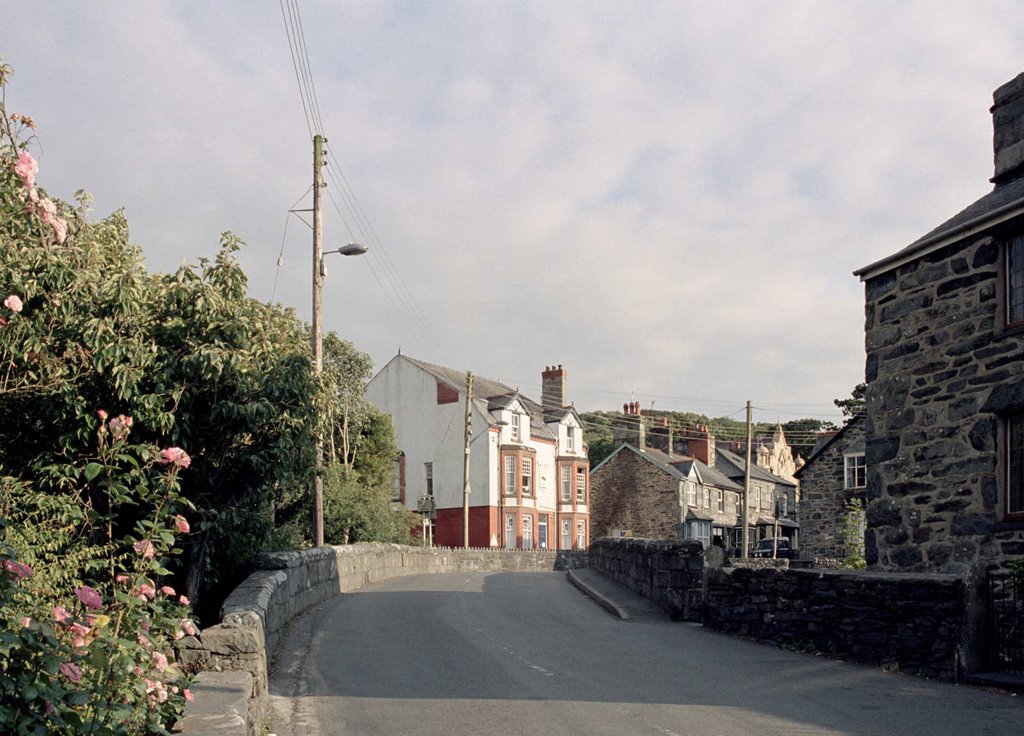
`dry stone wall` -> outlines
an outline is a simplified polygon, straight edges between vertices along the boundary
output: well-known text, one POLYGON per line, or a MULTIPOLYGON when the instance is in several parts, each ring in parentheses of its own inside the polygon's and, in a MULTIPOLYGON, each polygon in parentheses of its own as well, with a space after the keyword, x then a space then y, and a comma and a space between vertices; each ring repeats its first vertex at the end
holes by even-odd
POLYGON ((965 629, 965 590, 961 577, 950 575, 919 575, 812 569, 720 568, 706 571, 705 626, 731 634, 918 675, 955 680, 965 629))

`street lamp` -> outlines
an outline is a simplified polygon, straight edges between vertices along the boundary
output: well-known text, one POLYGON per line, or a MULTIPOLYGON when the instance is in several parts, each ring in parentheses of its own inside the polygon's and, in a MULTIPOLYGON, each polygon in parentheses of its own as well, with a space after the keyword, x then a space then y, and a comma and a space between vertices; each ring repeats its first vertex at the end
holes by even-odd
MULTIPOLYGON (((335 253, 347 256, 362 255, 368 251, 368 246, 357 243, 350 243, 337 249, 321 253, 319 233, 315 228, 314 235, 313 287, 312 346, 315 374, 318 380, 323 371, 322 302, 322 293, 325 271, 323 260, 324 255, 335 253)), ((323 438, 319 425, 316 432, 315 455, 315 468, 313 494, 313 546, 318 547, 324 545, 323 496, 323 438)))

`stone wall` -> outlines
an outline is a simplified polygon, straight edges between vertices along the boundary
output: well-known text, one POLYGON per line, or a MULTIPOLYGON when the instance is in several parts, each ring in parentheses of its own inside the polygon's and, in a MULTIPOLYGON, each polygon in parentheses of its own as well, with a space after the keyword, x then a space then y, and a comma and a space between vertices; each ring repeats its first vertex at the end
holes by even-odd
POLYGON ((686 620, 700 620, 703 582, 704 552, 700 542, 676 540, 672 541, 629 538, 606 538, 592 542, 589 552, 589 566, 653 602, 674 618, 686 620))
POLYGON ((705 625, 723 632, 785 646, 929 677, 956 679, 965 621, 965 589, 958 576, 894 574, 810 569, 720 568, 706 571, 705 625))
POLYGON ((800 554, 803 559, 829 558, 842 559, 846 555, 844 532, 846 520, 846 503, 857 498, 866 504, 866 488, 845 489, 845 454, 854 451, 864 452, 864 421, 862 417, 851 419, 850 424, 799 471, 801 493, 800 516, 800 554))
MULTIPOLYGON (((197 637, 185 637, 177 643, 180 662, 191 671, 240 671, 250 673, 252 677, 237 679, 233 687, 245 689, 228 695, 232 704, 242 697, 249 705, 246 723, 239 722, 235 705, 213 726, 217 713, 201 713, 195 702, 186 709, 180 731, 198 735, 215 726, 221 734, 255 734, 264 718, 267 692, 267 666, 289 621, 303 611, 339 593, 353 591, 365 585, 403 575, 473 571, 518 572, 564 570, 588 566, 586 551, 557 551, 485 549, 453 549, 410 547, 392 544, 362 544, 257 555, 254 565, 256 569, 225 601, 221 609, 222 623, 201 631, 197 637)), ((218 702, 225 697, 225 684, 221 681, 207 693, 199 680, 196 690, 197 703, 218 702)))
POLYGON ((655 539, 676 539, 680 537, 680 480, 637 454, 628 447, 624 447, 591 474, 591 539, 607 535, 618 529, 631 530, 635 535, 655 539))

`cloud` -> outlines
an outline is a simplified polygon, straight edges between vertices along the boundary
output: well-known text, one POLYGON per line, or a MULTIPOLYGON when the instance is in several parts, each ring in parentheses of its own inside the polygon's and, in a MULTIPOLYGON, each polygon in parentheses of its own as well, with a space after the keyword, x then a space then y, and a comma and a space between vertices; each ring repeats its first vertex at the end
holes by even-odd
MULTIPOLYGON (((755 403, 820 407, 823 414, 863 376, 863 296, 851 271, 900 248, 986 192, 991 163, 990 91, 1016 74, 1022 39, 1014 3, 931 4, 791 2, 760 4, 485 3, 302 3, 305 37, 335 169, 326 221, 328 242, 366 240, 372 249, 364 258, 329 260, 324 322, 383 363, 397 350, 508 381, 537 394, 542 367, 563 362, 570 373, 569 395, 582 407, 619 405, 635 391, 683 409, 755 403), (359 200, 355 207, 339 178, 343 174, 359 200)), ((190 10, 171 3, 79 5, 53 2, 9 11, 7 60, 17 68, 7 104, 40 120, 44 185, 66 196, 81 186, 96 194, 98 213, 124 206, 151 268, 163 271, 213 252, 221 230, 233 229, 250 243, 242 257, 256 298, 276 298, 309 317, 309 229, 285 211, 310 187, 311 148, 278 7, 231 3, 190 10), (284 242, 284 267, 275 267, 284 242)))

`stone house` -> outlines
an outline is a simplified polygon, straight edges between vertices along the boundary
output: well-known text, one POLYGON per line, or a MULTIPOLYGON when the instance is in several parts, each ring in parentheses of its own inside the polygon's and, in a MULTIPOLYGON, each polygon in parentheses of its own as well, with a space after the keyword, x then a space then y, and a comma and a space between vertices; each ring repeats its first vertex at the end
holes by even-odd
MULTIPOLYGON (((589 463, 579 415, 566 399, 566 370, 560 365, 545 368, 542 374, 542 396, 539 404, 500 381, 475 376, 470 404, 468 546, 528 549, 586 549, 590 534, 590 492, 589 463)), ((365 394, 368 401, 391 417, 400 451, 394 500, 424 514, 431 538, 440 546, 462 547, 465 514, 464 465, 467 451, 466 436, 467 373, 398 354, 368 382, 365 394)))
MULTIPOLYGON (((798 485, 796 481, 774 474, 752 462, 750 469, 750 493, 748 511, 749 536, 751 544, 763 539, 777 536, 789 538, 792 548, 802 548, 801 527, 798 518, 798 485)), ((715 453, 715 468, 742 488, 745 482, 745 457, 724 448, 718 448, 715 453)), ((737 524, 737 535, 742 533, 741 524, 737 524)), ((736 545, 742 544, 737 536, 736 545)))
POLYGON ((801 491, 800 515, 801 555, 804 559, 831 558, 844 558, 847 552, 844 534, 847 518, 847 504, 857 498, 866 507, 865 416, 861 414, 852 417, 842 429, 830 435, 815 451, 802 467, 796 471, 801 491))
POLYGON ((982 594, 986 574, 1024 556, 1024 78, 1023 74, 994 91, 994 174, 992 191, 907 247, 855 272, 866 285, 866 415, 867 513, 866 558, 878 569, 959 573, 967 578, 972 595, 973 636, 966 666, 970 669, 980 665, 985 601, 982 594))
POLYGON ((630 444, 622 444, 591 472, 591 519, 594 537, 626 534, 655 539, 696 539, 706 547, 714 544, 727 548, 731 547, 731 533, 738 523, 742 488, 702 461, 688 456, 670 455, 653 448, 640 449, 630 444))

